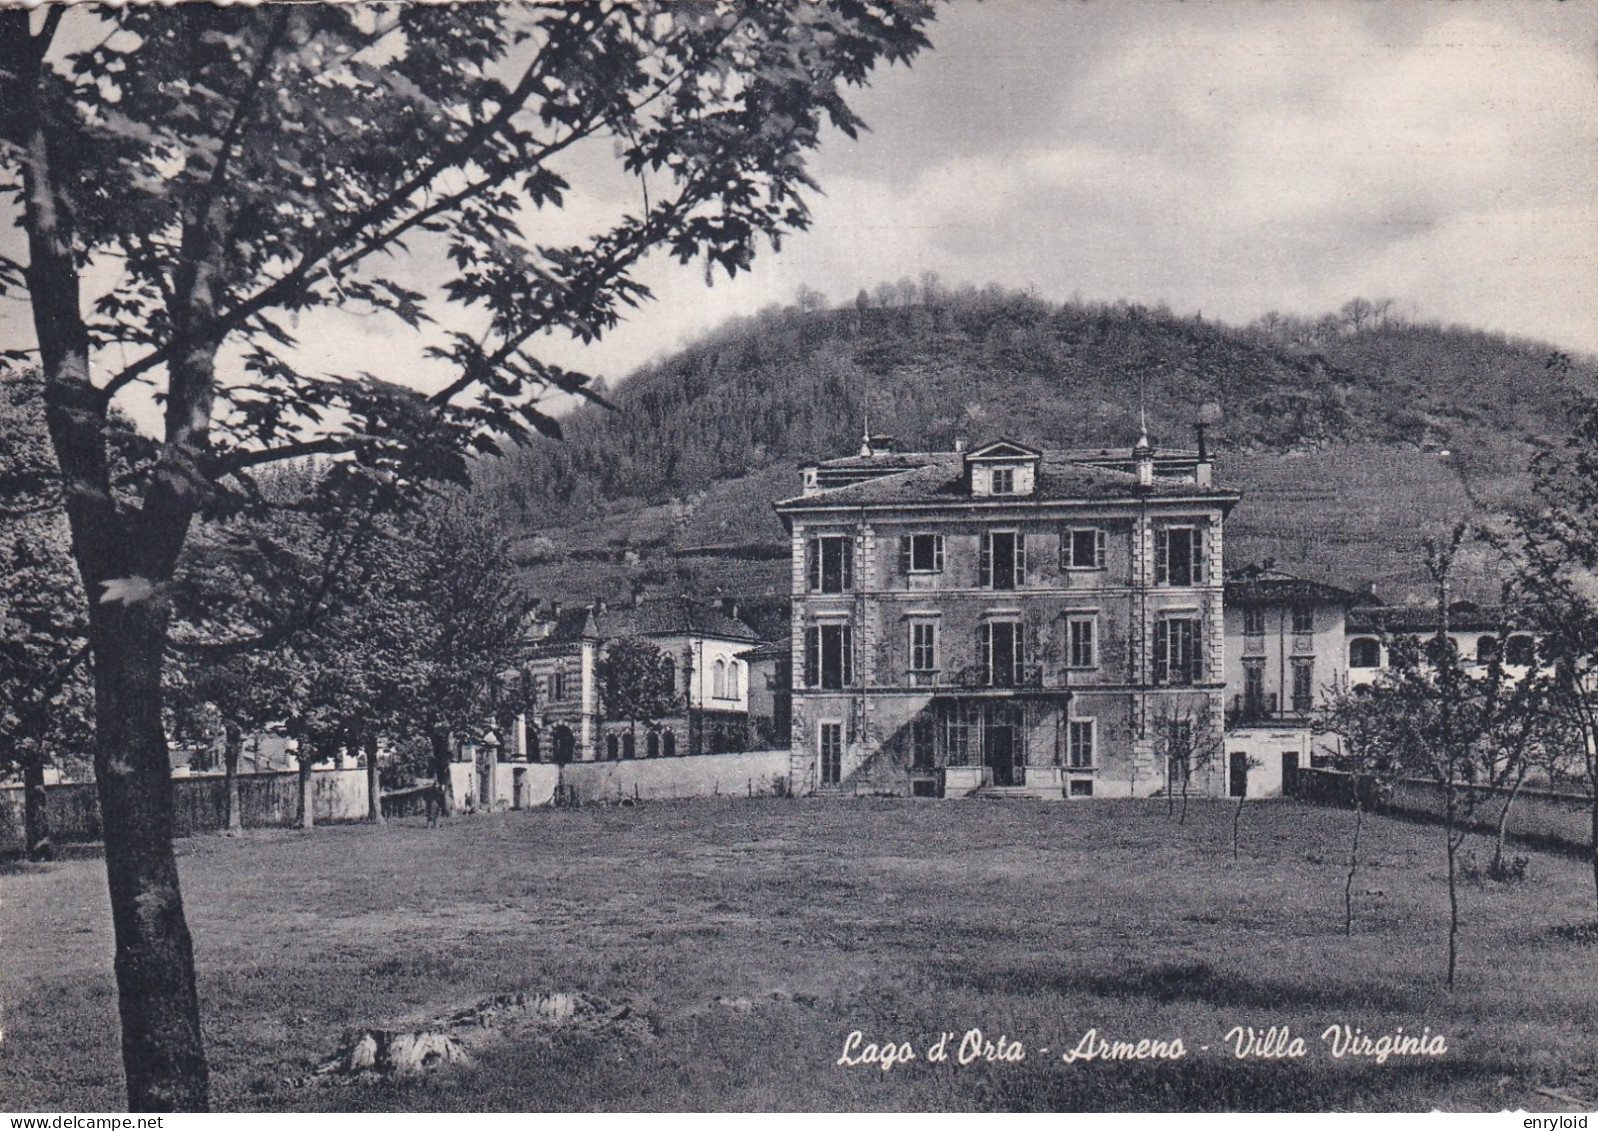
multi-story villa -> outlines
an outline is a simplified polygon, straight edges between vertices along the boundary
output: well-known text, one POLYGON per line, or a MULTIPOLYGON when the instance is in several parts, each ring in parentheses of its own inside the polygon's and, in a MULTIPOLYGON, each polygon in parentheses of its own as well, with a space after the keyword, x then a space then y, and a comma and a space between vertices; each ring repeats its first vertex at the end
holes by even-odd
POLYGON ((804 468, 804 494, 775 504, 792 542, 793 629, 792 778, 796 792, 839 790, 955 796, 979 790, 1022 791, 1050 797, 1145 796, 1180 783, 1217 793, 1224 783, 1216 773, 1194 782, 1193 767, 1218 761, 1225 712, 1222 627, 1223 523, 1240 495, 1215 485, 1205 451, 1155 452, 1145 437, 1131 450, 1041 451, 1008 440, 946 452, 899 453, 880 437, 866 440, 858 455, 804 468))

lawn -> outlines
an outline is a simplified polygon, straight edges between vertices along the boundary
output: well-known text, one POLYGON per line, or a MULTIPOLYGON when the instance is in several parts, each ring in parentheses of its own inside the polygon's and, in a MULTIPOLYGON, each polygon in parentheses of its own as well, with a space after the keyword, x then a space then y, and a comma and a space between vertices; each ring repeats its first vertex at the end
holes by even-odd
MULTIPOLYGON (((1447 904, 1439 830, 1386 819, 1368 821, 1352 938, 1343 936, 1343 864, 1352 814, 1285 802, 1252 803, 1244 814, 1240 860, 1231 859, 1229 805, 1197 802, 1181 826, 1156 802, 707 801, 456 817, 431 830, 417 821, 189 839, 179 845, 218 1108, 247 1110, 802 1109, 1569 1110, 1538 1087, 1592 1101, 1598 1089, 1598 947, 1570 927, 1593 918, 1586 863, 1535 852, 1523 883, 1464 885, 1459 988, 1443 989, 1447 904), (357 1028, 413 1029, 496 996, 520 993, 526 1005, 579 1001, 587 1025, 511 1008, 460 1034, 471 1058, 409 1077, 332 1086, 314 1071, 357 1028), (1320 1035, 1330 1025, 1445 1036, 1442 1055, 1334 1058, 1320 1035), (1182 1039, 1181 1059, 1061 1061, 1091 1028, 1107 1040, 1182 1039), (1225 1036, 1233 1026, 1290 1029, 1304 1056, 1236 1059, 1225 1036), (888 1069, 836 1064, 853 1030, 867 1043, 909 1042, 917 1059, 888 1069), (969 1029, 1024 1046, 1026 1060, 958 1063, 958 1044, 969 1029), (947 1062, 928 1063, 928 1046, 952 1032, 947 1062)), ((0 1104, 11 1110, 100 1110, 122 1105, 109 918, 101 860, 11 866, 0 878, 4 1042, 0 1044, 0 1104)))

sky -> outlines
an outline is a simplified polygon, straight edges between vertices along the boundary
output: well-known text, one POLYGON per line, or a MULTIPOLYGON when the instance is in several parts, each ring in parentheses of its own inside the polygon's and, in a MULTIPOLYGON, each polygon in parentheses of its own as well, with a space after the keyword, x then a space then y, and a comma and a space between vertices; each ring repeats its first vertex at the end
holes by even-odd
MULTIPOLYGON (((732 280, 656 255, 642 271, 657 297, 595 347, 555 339, 540 345, 541 357, 616 381, 649 359, 670 353, 731 317, 790 302, 804 285, 840 304, 878 283, 935 272, 945 283, 1029 288, 1044 299, 1126 300, 1243 324, 1268 311, 1323 314, 1355 296, 1390 297, 1405 316, 1500 331, 1598 354, 1598 1, 1425 3, 1420 0, 1188 0, 957 0, 940 6, 929 50, 907 67, 880 68, 852 102, 871 127, 857 142, 832 132, 813 158, 812 228, 759 253, 753 271, 732 280)), ((324 314, 300 325, 304 355, 334 372, 368 372, 432 386, 416 336, 378 318, 324 314)), ((608 150, 570 153, 573 192, 564 211, 538 215, 541 241, 575 236, 637 192, 604 172, 608 150)), ((29 337, 23 306, 11 300, 0 306, 6 345, 29 337)), ((401 270, 420 286, 437 280, 442 264, 424 254, 401 270)), ((104 271, 90 285, 115 285, 104 271)))
POLYGON ((877 76, 855 103, 872 128, 858 143, 833 137, 813 161, 824 195, 812 202, 814 224, 743 278, 705 289, 702 274, 651 265, 659 300, 596 354, 615 373, 701 334, 728 316, 791 301, 802 284, 843 302, 878 282, 935 271, 945 282, 1030 288, 1046 299, 1127 300, 1244 323, 1268 311, 1323 313, 1358 295, 1392 297, 1410 317, 1466 324, 1598 352, 1598 4, 1353 2, 1197 3, 959 0, 941 9, 931 52, 877 76))

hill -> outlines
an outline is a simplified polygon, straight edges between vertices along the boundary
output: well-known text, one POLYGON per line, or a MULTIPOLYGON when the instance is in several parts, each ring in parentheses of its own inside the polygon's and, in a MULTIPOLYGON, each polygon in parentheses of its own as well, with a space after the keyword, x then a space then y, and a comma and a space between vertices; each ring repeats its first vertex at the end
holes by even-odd
MULTIPOLYGON (((1373 581, 1394 600, 1417 594, 1420 539, 1460 518, 1498 513, 1523 491, 1525 462, 1537 447, 1560 435, 1575 380, 1549 347, 1467 329, 1410 324, 1372 314, 1306 320, 1273 316, 1241 328, 1129 304, 1056 306, 994 288, 948 292, 926 286, 835 309, 774 309, 734 322, 675 356, 639 370, 610 395, 621 412, 582 408, 566 419, 564 442, 544 440, 484 467, 478 482, 524 538, 523 559, 534 591, 564 601, 623 594, 631 587, 779 599, 787 587, 785 548, 769 502, 796 492, 798 464, 850 452, 866 422, 909 447, 947 448, 959 434, 978 440, 1004 436, 1043 446, 1128 444, 1137 436, 1140 395, 1155 444, 1191 445, 1190 425, 1204 405, 1219 405, 1221 418, 1211 432, 1219 477, 1246 493, 1230 524, 1228 558, 1234 565, 1273 556, 1286 568, 1345 585, 1373 581)), ((1470 574, 1480 596, 1494 588, 1485 554, 1475 554, 1470 574)))

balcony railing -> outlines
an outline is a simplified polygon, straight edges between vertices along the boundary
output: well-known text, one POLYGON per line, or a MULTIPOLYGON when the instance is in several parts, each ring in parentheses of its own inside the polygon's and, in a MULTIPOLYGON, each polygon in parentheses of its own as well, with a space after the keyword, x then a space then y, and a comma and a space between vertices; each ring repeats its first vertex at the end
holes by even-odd
POLYGON ((1310 716, 1314 709, 1313 696, 1293 696, 1284 708, 1277 694, 1271 693, 1258 696, 1233 695, 1226 711, 1227 726, 1242 725, 1275 721, 1302 722, 1310 716))
POLYGON ((968 666, 954 673, 950 682, 954 686, 968 688, 1005 688, 1038 689, 1045 687, 1043 665, 988 665, 978 664, 968 666))

